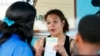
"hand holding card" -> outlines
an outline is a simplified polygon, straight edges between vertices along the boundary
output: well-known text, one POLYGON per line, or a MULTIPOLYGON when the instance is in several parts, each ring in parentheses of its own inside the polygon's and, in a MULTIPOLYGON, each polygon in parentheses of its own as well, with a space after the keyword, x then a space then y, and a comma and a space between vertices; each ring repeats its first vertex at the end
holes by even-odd
POLYGON ((46 44, 44 56, 56 56, 56 51, 53 49, 56 44, 57 46, 58 38, 52 37, 47 37, 46 40, 46 44))

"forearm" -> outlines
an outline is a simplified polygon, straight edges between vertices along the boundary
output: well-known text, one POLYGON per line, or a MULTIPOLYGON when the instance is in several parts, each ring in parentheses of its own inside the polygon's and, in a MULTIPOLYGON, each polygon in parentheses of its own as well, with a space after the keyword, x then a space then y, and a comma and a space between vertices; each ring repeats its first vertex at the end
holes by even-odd
POLYGON ((68 56, 68 54, 67 53, 63 53, 62 56, 68 56))

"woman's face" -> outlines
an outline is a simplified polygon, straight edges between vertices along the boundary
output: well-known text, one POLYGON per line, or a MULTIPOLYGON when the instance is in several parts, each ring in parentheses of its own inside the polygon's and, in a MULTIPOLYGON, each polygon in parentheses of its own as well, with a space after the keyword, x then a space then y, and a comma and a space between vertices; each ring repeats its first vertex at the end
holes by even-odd
POLYGON ((62 23, 61 20, 58 15, 52 14, 51 14, 47 16, 46 22, 48 30, 49 31, 51 35, 56 35, 63 32, 64 20, 62 23))

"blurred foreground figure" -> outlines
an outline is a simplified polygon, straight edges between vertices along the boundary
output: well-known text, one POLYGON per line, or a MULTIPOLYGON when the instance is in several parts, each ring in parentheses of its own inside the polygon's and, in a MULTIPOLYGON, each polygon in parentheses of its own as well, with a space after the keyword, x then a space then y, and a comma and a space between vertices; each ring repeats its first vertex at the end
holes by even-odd
POLYGON ((33 48, 31 46, 31 42, 33 35, 33 28, 34 20, 36 19, 34 19, 36 15, 36 11, 34 7, 27 3, 23 2, 16 2, 13 4, 7 9, 6 14, 4 18, 0 23, 0 56, 34 56, 33 51, 32 52, 33 48))
POLYGON ((77 56, 84 55, 82 56, 86 55, 84 56, 88 55, 86 56, 92 56, 90 55, 95 56, 100 55, 100 16, 92 15, 88 15, 84 17, 80 20, 78 27, 78 32, 76 36, 76 46, 74 47, 77 47, 78 51, 73 53, 75 54, 73 55, 79 55, 77 56))

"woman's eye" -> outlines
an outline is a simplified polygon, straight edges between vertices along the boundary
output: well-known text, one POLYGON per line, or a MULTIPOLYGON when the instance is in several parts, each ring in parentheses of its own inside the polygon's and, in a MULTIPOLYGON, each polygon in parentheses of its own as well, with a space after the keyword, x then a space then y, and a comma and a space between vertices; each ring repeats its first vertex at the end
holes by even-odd
POLYGON ((54 23, 57 23, 57 21, 54 21, 54 23))
POLYGON ((50 22, 47 22, 47 24, 50 24, 50 22))

